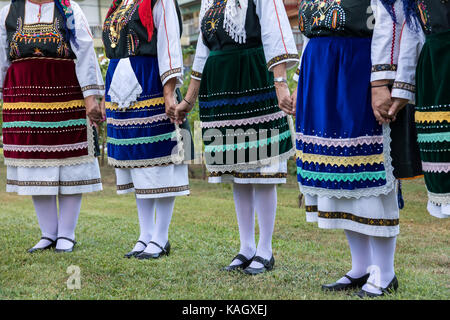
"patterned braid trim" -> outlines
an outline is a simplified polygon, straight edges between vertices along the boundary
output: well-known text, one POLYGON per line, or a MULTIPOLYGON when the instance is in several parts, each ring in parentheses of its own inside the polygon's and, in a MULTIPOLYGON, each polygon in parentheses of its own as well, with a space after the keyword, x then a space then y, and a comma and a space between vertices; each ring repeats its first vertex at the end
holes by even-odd
POLYGON ((337 219, 350 220, 362 224, 370 225, 375 226, 395 226, 399 225, 399 219, 376 219, 360 217, 349 213, 341 212, 328 212, 318 211, 318 219, 337 219))
POLYGON ((396 64, 379 64, 377 65, 373 65, 372 68, 372 72, 376 72, 391 71, 397 71, 398 67, 396 64))
POLYGON ((172 69, 166 72, 161 75, 161 82, 163 82, 169 77, 174 74, 181 74, 182 69, 180 68, 174 68, 176 69, 172 69))
POLYGON ((299 55, 297 54, 291 54, 285 53, 287 54, 280 55, 275 57, 270 60, 267 64, 268 69, 270 70, 274 65, 287 60, 299 60, 299 55))
POLYGON ((413 85, 409 83, 403 82, 394 82, 393 87, 393 89, 397 89, 404 90, 414 93, 415 93, 416 89, 417 88, 413 85))

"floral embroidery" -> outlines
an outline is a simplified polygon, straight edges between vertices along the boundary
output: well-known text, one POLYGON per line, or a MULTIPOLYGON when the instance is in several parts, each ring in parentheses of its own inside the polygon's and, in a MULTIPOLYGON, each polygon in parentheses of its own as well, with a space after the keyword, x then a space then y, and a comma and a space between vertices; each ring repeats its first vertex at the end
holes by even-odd
POLYGON ((303 0, 300 2, 299 21, 299 28, 301 32, 308 32, 314 27, 319 34, 323 29, 335 30, 339 31, 344 29, 346 22, 346 14, 341 5, 341 0, 303 0), (307 10, 312 12, 310 21, 307 19, 305 13, 307 10))
POLYGON ((198 72, 193 70, 191 73, 191 77, 198 79, 201 79, 202 77, 202 73, 198 72))
POLYGON ((373 65, 372 68, 372 72, 376 72, 391 71, 397 71, 398 66, 395 64, 379 64, 377 65, 373 65))

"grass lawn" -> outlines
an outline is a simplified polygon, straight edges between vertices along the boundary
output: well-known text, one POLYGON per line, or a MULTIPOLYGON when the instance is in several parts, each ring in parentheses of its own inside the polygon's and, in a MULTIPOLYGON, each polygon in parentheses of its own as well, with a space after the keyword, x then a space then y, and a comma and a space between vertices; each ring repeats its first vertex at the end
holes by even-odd
MULTIPOLYGON (((133 195, 119 196, 115 193, 115 179, 113 169, 103 168, 104 192, 85 196, 77 232, 78 248, 71 254, 57 254, 48 252, 31 255, 25 251, 41 237, 30 197, 22 197, 5 193, 5 168, 1 167, 0 174, 0 299, 355 299, 347 293, 325 294, 319 289, 321 284, 334 281, 350 269, 350 255, 344 232, 320 230, 314 225, 305 223, 304 209, 299 209, 297 204, 298 190, 294 177, 290 177, 289 183, 278 188, 278 213, 273 245, 276 262, 274 271, 257 277, 250 277, 240 273, 226 273, 219 271, 236 254, 239 247, 239 238, 230 185, 210 185, 201 180, 191 179, 191 196, 178 198, 170 232, 172 248, 171 256, 157 261, 125 260, 122 255, 131 249, 138 237, 138 220, 133 195), (67 269, 71 264, 81 268, 81 290, 68 290, 66 283, 68 278, 67 269)), ((450 285, 450 220, 440 220, 429 216, 426 210, 426 193, 423 180, 404 182, 405 209, 401 211, 401 230, 396 257, 396 270, 400 285, 398 294, 383 299, 448 299, 450 285)))

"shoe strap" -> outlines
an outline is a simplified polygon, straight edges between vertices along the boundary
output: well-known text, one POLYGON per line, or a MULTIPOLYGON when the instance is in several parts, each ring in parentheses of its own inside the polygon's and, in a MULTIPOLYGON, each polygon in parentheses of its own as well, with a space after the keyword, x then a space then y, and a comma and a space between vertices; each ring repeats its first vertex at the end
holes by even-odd
POLYGON ((61 239, 66 240, 73 243, 75 246, 76 242, 76 241, 72 239, 65 237, 59 237, 55 240, 59 240, 61 239))
POLYGON ((52 242, 52 243, 56 241, 55 240, 47 237, 42 236, 44 237, 41 237, 41 240, 46 240, 52 242))
POLYGON ((247 259, 244 255, 241 254, 237 254, 239 255, 236 255, 236 257, 234 257, 232 261, 236 260, 236 259, 240 261, 244 264, 248 263, 251 260, 247 259))
POLYGON ((381 291, 382 292, 386 291, 385 290, 385 289, 372 283, 373 282, 366 282, 366 284, 370 285, 375 288, 381 291))
POLYGON ((268 268, 270 265, 270 261, 259 256, 255 256, 252 260, 252 261, 261 263, 265 268, 268 268))
POLYGON ((162 247, 162 246, 157 243, 153 241, 150 241, 149 244, 153 244, 158 247, 163 251, 161 252, 167 253, 166 249, 162 247))
POLYGON ((140 240, 138 240, 137 243, 140 243, 146 247, 148 247, 146 246, 149 245, 144 242, 140 240))

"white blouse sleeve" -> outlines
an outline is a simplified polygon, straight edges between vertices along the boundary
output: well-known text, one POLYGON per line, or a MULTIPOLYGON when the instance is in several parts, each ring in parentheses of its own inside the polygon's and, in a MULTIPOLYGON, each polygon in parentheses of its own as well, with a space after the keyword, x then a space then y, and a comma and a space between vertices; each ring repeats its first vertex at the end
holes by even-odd
POLYGON ((401 27, 404 21, 403 8, 402 1, 397 0, 394 5, 394 11, 397 22, 396 24, 387 10, 379 0, 372 0, 371 5, 374 13, 375 21, 375 25, 372 39, 371 52, 372 66, 371 81, 382 80, 391 80, 395 79, 398 66, 398 60, 400 48, 400 41, 401 27))
POLYGON ((204 43, 202 35, 200 31, 199 37, 197 43, 195 56, 193 65, 192 69, 191 78, 198 80, 201 80, 204 67, 209 56, 210 51, 209 49, 204 43))
POLYGON ((399 57, 398 62, 398 69, 393 86, 392 93, 391 92, 392 97, 407 99, 414 102, 415 98, 415 78, 417 62, 425 39, 423 32, 421 29, 417 31, 412 30, 404 23, 401 36, 399 57))
POLYGON ((105 88, 102 75, 95 50, 94 49, 94 43, 92 35, 90 31, 89 25, 85 16, 78 4, 72 1, 71 3, 74 13, 76 39, 71 41, 71 47, 77 57, 76 64, 76 74, 83 93, 83 96, 86 97, 94 95, 103 97, 105 88))
POLYGON ((7 35, 6 28, 5 24, 7 16, 9 12, 10 5, 9 4, 3 8, 0 13, 0 99, 3 99, 3 86, 6 73, 10 65, 10 60, 9 62, 8 55, 9 47, 7 41, 7 35))
POLYGON ((256 5, 256 12, 260 20, 262 41, 263 43, 266 60, 269 71, 272 71, 273 67, 282 63, 287 63, 287 68, 290 69, 296 66, 299 61, 299 57, 293 34, 285 8, 282 0, 253 0, 256 5))
POLYGON ((295 74, 294 73, 293 80, 296 82, 298 82, 301 69, 302 65, 303 55, 305 51, 306 47, 309 42, 309 38, 304 35, 302 35, 303 42, 302 49, 302 53, 300 58, 300 62, 295 74))
POLYGON ((170 79, 177 77, 177 88, 183 84, 183 58, 181 46, 179 21, 174 0, 159 0, 155 5, 153 9, 153 17, 157 35, 157 41, 158 45, 157 50, 158 62, 160 73, 161 81, 163 85, 170 79))

